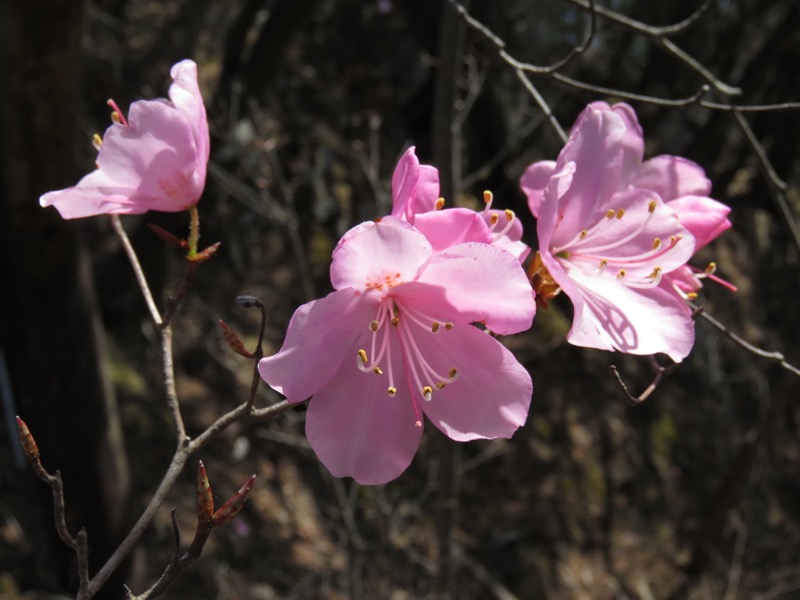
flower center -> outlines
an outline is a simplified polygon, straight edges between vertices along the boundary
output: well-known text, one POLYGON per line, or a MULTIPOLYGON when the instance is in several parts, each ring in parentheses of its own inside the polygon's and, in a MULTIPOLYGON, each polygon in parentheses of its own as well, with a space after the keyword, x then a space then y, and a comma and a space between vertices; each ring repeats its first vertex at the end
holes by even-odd
POLYGON ((446 375, 439 372, 422 353, 419 341, 425 336, 445 334, 455 326, 450 322, 441 322, 425 314, 406 305, 401 306, 394 297, 386 297, 380 303, 374 320, 370 322, 369 328, 372 333, 369 353, 366 349, 358 349, 356 360, 357 366, 362 372, 387 377, 387 395, 394 398, 398 392, 398 378, 404 375, 409 388, 418 392, 411 394, 417 426, 422 427, 421 414, 417 400, 432 401, 434 390, 441 390, 448 384, 453 383, 459 378, 456 368, 450 368, 446 375), (395 373, 392 358, 393 340, 399 347, 402 354, 405 374, 395 373))
POLYGON ((659 285, 664 271, 658 263, 675 248, 682 238, 678 234, 665 241, 658 237, 653 237, 649 249, 633 254, 625 253, 625 246, 632 242, 639 244, 659 205, 655 199, 648 202, 646 216, 634 227, 628 228, 628 222, 622 223, 627 214, 624 209, 609 209, 591 228, 582 230, 566 243, 551 249, 551 253, 564 267, 566 271, 577 268, 585 274, 617 279, 629 287, 642 288, 650 288, 659 285))

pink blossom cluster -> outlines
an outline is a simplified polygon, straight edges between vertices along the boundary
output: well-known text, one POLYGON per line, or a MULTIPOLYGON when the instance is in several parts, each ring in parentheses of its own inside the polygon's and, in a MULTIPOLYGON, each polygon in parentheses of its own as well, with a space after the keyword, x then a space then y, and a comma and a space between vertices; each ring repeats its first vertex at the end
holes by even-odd
MULTIPOLYGON (((694 253, 729 227, 728 207, 710 198, 710 183, 700 166, 680 157, 664 155, 645 160, 642 130, 630 105, 595 102, 582 111, 556 161, 541 161, 528 166, 520 182, 537 225, 538 249, 525 272, 523 265, 531 251, 523 239, 522 225, 512 211, 494 209, 492 194, 484 193, 485 209, 445 208, 435 167, 420 164, 413 146, 402 155, 392 176, 392 214, 355 226, 342 237, 332 254, 330 294, 297 308, 279 352, 258 362, 261 378, 292 403, 309 402, 305 423, 309 443, 332 474, 379 485, 397 477, 409 466, 417 450, 426 418, 448 437, 458 441, 509 437, 526 422, 532 395, 531 375, 496 337, 530 329, 535 312, 563 290, 575 310, 567 340, 575 345, 642 355, 665 353, 678 362, 688 355, 694 342, 694 324, 687 300, 695 297, 702 278, 712 276, 713 268, 699 269, 687 265, 694 253)), ((184 61, 173 66, 170 100, 135 101, 126 120, 115 106, 114 123, 98 141, 97 169, 71 188, 43 195, 41 204, 55 206, 65 219, 108 213, 185 210, 197 204, 203 190, 209 153, 208 128, 194 62, 184 61)))

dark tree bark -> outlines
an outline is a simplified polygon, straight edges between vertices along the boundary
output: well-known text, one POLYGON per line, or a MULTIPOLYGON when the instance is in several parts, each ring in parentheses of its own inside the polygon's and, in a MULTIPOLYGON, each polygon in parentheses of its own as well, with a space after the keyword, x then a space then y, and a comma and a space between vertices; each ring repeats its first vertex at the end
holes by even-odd
MULTIPOLYGON (((81 38, 85 4, 77 0, 36 0, 3 3, 0 13, 3 32, 0 113, 0 190, 0 303, 3 317, 0 323, 0 341, 7 357, 19 413, 26 419, 39 444, 44 465, 50 470, 61 469, 65 482, 69 529, 74 533, 84 525, 89 534, 92 571, 114 549, 123 523, 128 489, 128 469, 113 391, 106 373, 102 325, 96 306, 90 260, 82 242, 81 229, 86 223, 62 221, 53 209, 40 209, 37 198, 46 191, 73 185, 80 175, 74 162, 79 137, 81 38)), ((50 492, 42 483, 39 498, 29 498, 20 521, 27 522, 36 502, 41 502, 42 521, 33 525, 50 531, 53 551, 61 558, 58 566, 51 565, 49 571, 58 571, 62 586, 74 584, 73 558, 54 535, 50 492)), ((121 597, 120 579, 106 587, 106 597, 121 597)))

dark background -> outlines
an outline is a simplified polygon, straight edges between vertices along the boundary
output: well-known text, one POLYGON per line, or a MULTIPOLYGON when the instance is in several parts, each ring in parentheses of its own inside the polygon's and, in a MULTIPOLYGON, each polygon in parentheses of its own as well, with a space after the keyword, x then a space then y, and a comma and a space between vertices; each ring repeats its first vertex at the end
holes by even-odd
MULTIPOLYGON (((279 348, 289 318, 298 304, 328 292, 329 252, 351 225, 387 212, 391 199, 388 184, 397 156, 412 143, 422 161, 440 167, 448 203, 474 205, 486 188, 524 219, 531 244, 534 227, 516 183, 527 163, 556 156, 561 144, 536 104, 481 34, 466 30, 446 3, 429 1, 207 0, 30 0, 2 3, 0 17, 0 340, 17 408, 37 437, 45 466, 65 474, 69 525, 88 527, 93 563, 100 565, 143 508, 172 456, 174 433, 163 396, 157 336, 107 217, 69 222, 38 206, 39 194, 72 184, 92 167, 91 134, 107 128, 110 96, 124 109, 136 98, 166 96, 169 66, 187 56, 197 60, 213 138, 208 184, 200 204, 203 243, 223 242, 218 256, 203 266, 175 324, 178 389, 191 435, 246 398, 251 365, 224 348, 215 320, 225 319, 251 344, 257 334, 257 317, 231 301, 242 292, 262 297, 269 309, 268 354, 279 348)), ((607 369, 614 363, 637 394, 653 377, 647 360, 570 347, 563 341, 570 322, 569 302, 560 301, 538 315, 531 331, 505 340, 532 373, 535 390, 528 424, 512 439, 456 445, 428 426, 420 452, 405 475, 385 487, 365 488, 330 477, 304 442, 302 408, 263 423, 237 423, 201 453, 216 491, 226 498, 254 471, 259 477, 250 505, 233 524, 214 531, 199 563, 166 596, 173 598, 726 598, 800 598, 800 505, 799 380, 774 362, 748 354, 701 321, 693 354, 640 407, 629 407, 607 369)), ((634 102, 648 140, 647 155, 677 154, 701 163, 713 181, 713 197, 731 205, 733 227, 695 260, 699 267, 714 259, 738 293, 708 283, 698 302, 750 341, 800 363, 799 247, 760 161, 732 114, 696 106, 677 108, 634 102)), ((669 38, 724 82, 742 88, 741 105, 800 101, 800 5, 794 0, 719 0, 686 31, 669 38)), ((5 414, 0 439, 0 598, 47 598, 75 590, 73 559, 54 535, 49 489, 16 460, 5 414)), ((561 70, 582 82, 665 98, 691 97, 705 81, 649 37, 599 16, 591 48, 561 70)), ((589 20, 586 12, 563 0, 473 2, 474 15, 508 42, 510 55, 541 65, 553 64, 581 40, 589 20)), ((154 582, 173 552, 168 507, 175 504, 185 539, 192 534, 195 484, 186 474, 104 597, 120 599, 123 580, 137 593, 154 582)), ((796 111, 749 113, 746 118, 786 189, 790 213, 800 215, 798 176, 800 117, 796 111)), ((162 306, 182 275, 182 257, 149 233, 148 222, 184 235, 186 214, 123 218, 162 306)), ((698 1, 646 2, 615 0, 606 6, 654 27, 678 23, 699 8, 698 1)), ((585 92, 540 76, 533 81, 567 129, 586 102, 615 96, 585 92)), ((259 406, 278 399, 261 390, 259 406)))

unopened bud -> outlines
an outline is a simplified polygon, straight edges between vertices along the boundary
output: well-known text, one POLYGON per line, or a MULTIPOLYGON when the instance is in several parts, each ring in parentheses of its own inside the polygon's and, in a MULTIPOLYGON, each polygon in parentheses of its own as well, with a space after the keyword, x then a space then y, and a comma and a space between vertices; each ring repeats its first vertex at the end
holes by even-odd
POLYGON ((16 418, 20 441, 25 455, 29 462, 33 463, 39 461, 39 451, 36 442, 24 421, 18 416, 16 418))
POLYGON ((242 509, 246 502, 247 497, 256 479, 256 475, 252 475, 244 485, 218 510, 212 515, 212 524, 216 526, 230 522, 242 509))
POLYGON ((247 358, 252 358, 254 355, 246 349, 243 343, 236 333, 222 320, 218 321, 224 338, 231 350, 238 354, 247 358))
POLYGON ((214 504, 212 491, 203 462, 199 460, 197 475, 197 511, 198 521, 209 522, 212 520, 214 511, 214 504))

